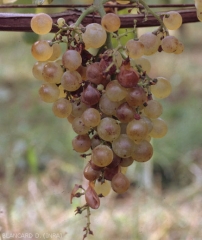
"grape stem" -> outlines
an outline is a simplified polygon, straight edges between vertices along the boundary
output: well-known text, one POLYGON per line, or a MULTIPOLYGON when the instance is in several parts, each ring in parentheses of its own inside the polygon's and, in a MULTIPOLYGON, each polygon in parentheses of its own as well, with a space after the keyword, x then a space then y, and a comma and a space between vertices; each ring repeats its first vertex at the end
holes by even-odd
POLYGON ((146 87, 149 95, 150 94, 151 94, 150 90, 149 86, 150 88, 150 83, 153 79, 148 76, 144 71, 140 65, 136 64, 133 65, 137 68, 138 72, 142 73, 143 75, 142 74, 143 80, 137 84, 139 85, 137 86, 146 87))
POLYGON ((94 5, 93 5, 89 7, 84 11, 82 13, 75 23, 75 27, 76 27, 80 26, 78 25, 81 24, 82 20, 89 14, 95 11, 94 5))
POLYGON ((87 205, 86 209, 87 211, 87 216, 86 214, 87 222, 86 227, 84 228, 86 232, 87 233, 83 236, 86 237, 87 235, 88 234, 94 235, 93 234, 93 233, 91 229, 90 228, 91 223, 90 220, 90 215, 91 215, 90 211, 90 207, 87 205))
POLYGON ((91 223, 90 219, 91 211, 90 213, 90 208, 88 204, 86 204, 80 207, 77 207, 75 211, 76 212, 75 215, 78 214, 82 214, 82 212, 86 210, 87 211, 87 215, 86 216, 87 220, 86 227, 83 228, 83 231, 85 231, 85 235, 84 233, 83 238, 84 239, 86 238, 88 234, 93 235, 93 231, 90 228, 91 223))
MULTIPOLYGON (((94 0, 94 3, 84 11, 83 12, 77 20, 75 24, 75 27, 79 26, 79 25, 85 17, 89 14, 94 12, 98 12, 100 14, 101 18, 107 13, 105 12, 103 4, 107 2, 108 2, 108 0, 104 0, 102 1, 98 0, 94 0)), ((108 49, 112 49, 113 48, 110 35, 108 32, 107 35, 106 45, 108 49)))
MULTIPOLYGON (((101 18, 106 14, 105 9, 104 11, 104 6, 103 6, 107 1, 108 3, 108 0, 104 0, 102 1, 98 0, 94 0, 94 3, 93 4, 99 14, 100 14, 101 18)), ((111 37, 110 33, 107 33, 107 36, 106 45, 108 49, 113 49, 112 43, 111 41, 111 37)))
POLYGON ((168 29, 167 29, 159 15, 154 12, 143 0, 131 0, 131 2, 139 4, 140 3, 148 13, 150 13, 159 21, 161 29, 164 29, 166 33, 166 35, 169 35, 168 29))
POLYGON ((136 29, 128 30, 126 28, 126 32, 119 35, 115 33, 112 33, 112 35, 115 39, 116 37, 116 39, 120 44, 120 38, 127 36, 129 33, 134 33, 136 39, 137 35, 136 34, 136 29))

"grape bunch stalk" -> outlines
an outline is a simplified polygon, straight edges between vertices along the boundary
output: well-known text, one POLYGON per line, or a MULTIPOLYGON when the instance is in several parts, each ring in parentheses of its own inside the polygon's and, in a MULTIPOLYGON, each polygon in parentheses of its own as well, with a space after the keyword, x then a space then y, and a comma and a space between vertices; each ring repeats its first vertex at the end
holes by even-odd
POLYGON ((55 24, 49 15, 42 13, 36 14, 31 20, 31 27, 34 32, 41 35, 49 33, 54 25, 58 27, 58 31, 51 40, 39 40, 32 45, 31 51, 33 56, 37 61, 34 65, 32 71, 35 78, 44 82, 39 89, 39 94, 42 101, 52 104, 52 110, 55 116, 61 118, 66 118, 71 125, 76 135, 72 141, 72 148, 84 158, 89 156, 89 161, 82 172, 88 183, 87 188, 77 183, 71 193, 70 202, 76 197, 84 197, 86 203, 76 208, 75 213, 80 215, 83 211, 87 211, 87 223, 83 230, 84 234, 83 239, 89 234, 93 234, 90 224, 90 209, 97 209, 100 205, 100 198, 108 195, 111 189, 119 194, 126 192, 130 186, 130 182, 126 175, 126 170, 134 161, 143 162, 150 160, 153 154, 153 148, 150 142, 152 138, 161 138, 166 135, 168 128, 166 122, 160 117, 164 109, 158 100, 168 97, 172 90, 170 81, 163 77, 150 78, 149 73, 152 66, 146 57, 156 53, 161 54, 162 51, 167 53, 178 54, 183 53, 184 45, 174 36, 169 35, 169 30, 177 30, 182 24, 182 17, 178 12, 172 11, 168 12, 161 17, 152 11, 145 2, 132 0, 137 8, 141 5, 145 10, 145 14, 149 12, 157 18, 160 26, 154 32, 148 32, 138 36, 134 21, 134 28, 120 34, 118 30, 121 26, 120 17, 115 13, 106 13, 103 6, 106 0, 101 1, 95 0, 93 4, 83 12, 76 22, 68 25, 63 18, 59 18, 55 24), (84 27, 81 20, 88 14, 94 12, 100 14, 102 23, 92 23, 84 27), (135 36, 123 45, 121 39, 127 36, 130 31, 135 36), (60 44, 66 44, 66 51, 62 54, 60 44), (115 41, 112 45, 111 39, 115 41))

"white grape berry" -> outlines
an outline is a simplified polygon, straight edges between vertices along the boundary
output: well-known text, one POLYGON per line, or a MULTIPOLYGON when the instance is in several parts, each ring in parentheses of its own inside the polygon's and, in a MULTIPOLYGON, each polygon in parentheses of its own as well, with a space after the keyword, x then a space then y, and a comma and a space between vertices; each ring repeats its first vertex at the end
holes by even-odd
POLYGON ((162 40, 161 45, 161 46, 164 52, 169 53, 174 53, 177 49, 179 43, 178 39, 174 36, 167 36, 162 40))
POLYGON ((62 58, 63 66, 69 70, 72 71, 74 71, 81 65, 82 61, 81 55, 75 50, 68 50, 63 54, 62 58))
POLYGON ((36 42, 32 45, 31 52, 33 56, 33 57, 39 61, 46 61, 50 58, 53 53, 53 47, 51 47, 48 41, 44 40, 40 40, 36 42))
POLYGON ((160 45, 160 39, 155 35, 152 33, 148 32, 146 33, 141 35, 139 39, 139 41, 143 43, 144 47, 144 55, 151 55, 157 52, 160 45))
POLYGON ((170 30, 175 30, 179 28, 182 24, 182 17, 178 12, 174 11, 169 11, 171 12, 166 13, 163 18, 163 21, 166 27, 170 30))
POLYGON ((107 36, 105 29, 99 24, 95 23, 93 23, 88 25, 87 26, 85 31, 82 35, 83 40, 86 47, 87 48, 100 48, 106 42, 107 36))
POLYGON ((106 13, 108 14, 104 15, 101 21, 101 24, 106 31, 109 32, 113 32, 117 31, 120 27, 121 23, 119 16, 113 13, 106 13))
POLYGON ((34 32, 38 34, 42 35, 46 34, 50 32, 52 28, 52 24, 53 22, 51 17, 47 14, 43 13, 38 13, 40 14, 36 14, 31 20, 31 23, 30 24, 33 31, 34 32))
POLYGON ((140 41, 138 41, 131 39, 126 43, 126 47, 127 51, 129 57, 133 59, 137 59, 141 57, 143 54, 144 56, 144 49, 145 51, 144 44, 140 41))

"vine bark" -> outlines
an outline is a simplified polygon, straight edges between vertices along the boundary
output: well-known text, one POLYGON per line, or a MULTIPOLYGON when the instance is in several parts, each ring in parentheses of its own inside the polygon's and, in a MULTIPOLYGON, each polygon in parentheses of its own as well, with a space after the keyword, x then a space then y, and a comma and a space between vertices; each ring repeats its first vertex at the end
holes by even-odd
MULTIPOLYGON (((30 23, 31 18, 35 15, 33 14, 8 13, 0 13, 0 31, 12 31, 31 32, 30 23)), ((143 14, 129 14, 127 15, 120 15, 121 23, 121 28, 132 28, 134 25, 134 20, 136 20, 136 27, 144 27, 159 26, 159 24, 158 20, 151 15, 147 15, 147 19, 145 21, 145 15, 143 14)), ((57 20, 57 19, 61 17, 65 19, 67 23, 74 23, 78 19, 81 14, 81 12, 77 10, 68 10, 68 11, 60 13, 54 14, 50 14, 55 24, 57 20)), ((178 11, 181 15, 183 19, 183 24, 185 23, 189 23, 198 22, 198 20, 196 14, 196 9, 188 9, 184 10, 178 10, 178 11)), ((94 22, 96 23, 100 23, 101 19, 99 15, 93 15, 91 14, 86 16, 82 23, 85 26, 90 23, 94 22)), ((51 31, 52 32, 56 32, 58 29, 54 26, 51 31)), ((163 12, 159 13, 163 15, 163 12)))

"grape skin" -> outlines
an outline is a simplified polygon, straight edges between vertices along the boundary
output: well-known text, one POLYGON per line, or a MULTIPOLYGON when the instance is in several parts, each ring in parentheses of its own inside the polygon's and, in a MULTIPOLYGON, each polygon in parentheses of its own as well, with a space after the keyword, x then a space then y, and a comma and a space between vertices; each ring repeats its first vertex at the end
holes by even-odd
POLYGON ((85 125, 82 118, 80 117, 76 117, 72 122, 72 127, 75 132, 79 135, 87 134, 90 129, 90 127, 85 126, 85 125))
POLYGON ((70 91, 76 91, 81 86, 82 80, 81 75, 76 71, 71 71, 71 72, 67 70, 62 76, 61 83, 65 90, 70 91))
POLYGON ((153 154, 153 149, 152 145, 147 141, 145 140, 140 143, 135 145, 134 146, 132 153, 132 156, 133 160, 140 162, 145 162, 151 159, 151 158, 153 154))
POLYGON ((177 38, 173 36, 167 36, 162 40, 161 45, 161 46, 164 52, 169 53, 174 53, 177 49, 177 45, 178 47, 179 42, 177 38))
POLYGON ((139 41, 143 43, 144 47, 144 55, 151 55, 157 52, 160 45, 160 39, 155 35, 149 32, 146 33, 141 35, 139 39, 139 41))
POLYGON ((72 110, 72 106, 69 100, 68 100, 64 98, 59 98, 58 100, 53 103, 52 110, 55 115, 56 116, 60 118, 64 118, 69 116, 70 115, 72 110))
POLYGON ((159 118, 155 119, 152 120, 153 125, 153 129, 152 130, 149 134, 151 137, 156 138, 161 138, 165 136, 168 130, 167 124, 166 123, 163 119, 159 118))
POLYGON ((92 168, 91 164, 92 163, 88 162, 84 169, 83 174, 86 179, 90 181, 94 181, 95 180, 99 177, 100 173, 100 171, 98 171, 92 168))
POLYGON ((176 51, 175 50, 174 54, 181 54, 184 50, 184 46, 182 42, 178 42, 178 45, 176 51))
POLYGON ((120 133, 120 126, 115 119, 113 119, 109 117, 106 117, 101 120, 99 125, 97 127, 97 131, 100 138, 106 141, 112 142, 113 141, 119 137, 120 133))
POLYGON ((44 66, 46 63, 47 62, 42 62, 38 61, 40 62, 36 62, 33 67, 32 69, 32 73, 35 78, 39 80, 44 80, 43 74, 42 73, 44 66))
POLYGON ((102 141, 98 135, 97 134, 95 135, 91 138, 91 149, 95 149, 94 148, 102 143, 102 141))
POLYGON ((82 117, 83 120, 85 125, 89 127, 94 127, 98 126, 99 122, 100 124, 101 118, 100 114, 98 110, 93 108, 89 108, 87 109, 83 112, 82 117))
POLYGON ((120 163, 120 166, 125 167, 127 167, 133 164, 134 160, 133 161, 132 157, 127 157, 129 158, 123 158, 120 163))
POLYGON ((48 41, 44 40, 40 40, 36 42, 32 45, 31 51, 34 58, 39 61, 46 61, 50 58, 53 53, 53 47, 50 46, 48 41))
POLYGON ((126 47, 127 51, 129 57, 133 59, 137 59, 141 57, 143 54, 144 56, 144 44, 142 42, 131 39, 126 43, 126 47))
POLYGON ((136 142, 142 141, 147 135, 148 131, 148 128, 146 122, 142 119, 140 119, 138 120, 135 119, 128 123, 128 124, 126 128, 126 132, 129 138, 136 142))
POLYGON ((59 44, 58 43, 54 43, 56 44, 53 44, 52 48, 53 46, 53 52, 51 56, 47 61, 54 61, 60 57, 61 53, 61 48, 59 44))
POLYGON ((101 83, 103 79, 102 74, 101 76, 101 71, 99 66, 99 62, 95 62, 89 65, 88 66, 86 70, 86 79, 87 79, 91 82, 97 85, 101 83))
POLYGON ((96 192, 98 195, 101 194, 105 197, 106 196, 110 193, 111 189, 111 185, 109 181, 105 180, 105 181, 106 182, 102 183, 98 181, 95 182, 95 186, 94 188, 96 192))
POLYGON ((195 0, 195 6, 197 10, 197 11, 201 12, 202 10, 202 0, 195 0))
POLYGON ((63 70, 60 65, 56 62, 47 62, 44 66, 42 74, 45 81, 51 83, 58 83, 56 84, 60 83, 62 75, 63 75, 63 70))
POLYGON ((157 118, 161 115, 163 111, 163 107, 162 106, 158 101, 154 100, 151 100, 147 102, 147 106, 144 108, 144 112, 147 117, 153 119, 157 118))
POLYGON ((60 92, 59 97, 60 98, 65 98, 66 96, 66 94, 65 90, 62 85, 58 85, 60 86, 58 87, 60 92))
POLYGON ((117 139, 112 142, 112 148, 115 154, 120 157, 123 158, 127 158, 131 156, 133 147, 134 145, 133 141, 126 135, 128 134, 121 134, 117 139))
POLYGON ((136 107, 140 106, 147 101, 147 97, 145 92, 143 88, 139 86, 132 88, 128 90, 128 95, 127 93, 126 99, 127 103, 131 106, 135 106, 136 107))
POLYGON ((91 146, 91 140, 88 134, 84 134, 86 135, 78 135, 72 140, 72 144, 73 148, 76 152, 83 153, 89 150, 91 146))
POLYGON ((95 165, 100 167, 104 167, 108 165, 112 162, 113 158, 113 154, 112 149, 105 145, 99 145, 93 149, 92 152, 92 160, 95 165))
POLYGON ((105 92, 101 97, 99 103, 99 107, 101 111, 105 114, 109 116, 113 115, 116 116, 116 111, 119 106, 122 102, 114 102, 110 101, 110 100, 107 96, 105 92))
POLYGON ((58 26, 61 27, 65 24, 65 19, 63 18, 59 18, 57 21, 58 26))
POLYGON ((46 83, 42 85, 39 90, 39 94, 41 98, 44 102, 52 103, 56 101, 58 99, 59 95, 60 92, 58 88, 55 84, 50 83, 46 83))
POLYGON ((63 66, 67 69, 71 71, 74 71, 81 65, 82 61, 81 55, 76 51, 74 50, 68 50, 63 54, 62 59, 63 66))
POLYGON ((117 109, 116 112, 116 117, 123 123, 127 123, 133 120, 134 119, 135 111, 127 102, 122 103, 117 109))
POLYGON ((156 84, 151 86, 151 92, 155 97, 160 99, 168 97, 171 93, 172 89, 172 87, 169 81, 165 78, 161 77, 157 77, 157 82, 156 84))
POLYGON ((110 101, 114 102, 118 102, 122 100, 126 97, 127 93, 127 90, 121 86, 117 80, 112 80, 114 81, 111 81, 107 84, 106 89, 106 94, 110 101))
MULTIPOLYGON (((141 66, 142 70, 146 72, 148 74, 150 72, 151 68, 151 64, 148 59, 147 59, 143 57, 136 59, 133 61, 132 60, 132 65, 135 64, 141 66)), ((136 66, 133 66, 133 67, 137 72, 137 70, 136 66)))
POLYGON ((85 45, 86 45, 86 48, 98 48, 102 46, 105 42, 107 38, 107 35, 105 30, 101 25, 96 23, 92 23, 92 24, 87 25, 86 30, 82 35, 83 40, 85 45))
POLYGON ((111 185, 112 188, 115 192, 120 194, 126 192, 130 186, 130 183, 128 179, 123 173, 120 172, 118 173, 112 178, 111 185))
POLYGON ((83 113, 88 107, 85 103, 81 102, 81 100, 79 99, 72 102, 72 112, 71 114, 75 117, 81 117, 83 113))
POLYGON ((168 12, 164 15, 163 20, 164 23, 166 27, 170 30, 175 30, 179 28, 182 24, 182 18, 180 14, 178 12, 174 11, 169 11, 171 12, 168 12))
POLYGON ((108 14, 104 15, 101 21, 101 24, 106 31, 109 32, 113 32, 117 31, 120 27, 121 23, 120 18, 118 17, 119 16, 113 13, 106 13, 108 14))
POLYGON ((38 13, 40 14, 37 14, 31 19, 31 23, 30 24, 33 31, 34 32, 37 34, 42 35, 46 34, 50 32, 52 28, 52 22, 53 24, 52 18, 48 15, 44 13, 38 13))

